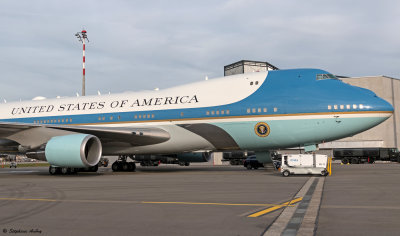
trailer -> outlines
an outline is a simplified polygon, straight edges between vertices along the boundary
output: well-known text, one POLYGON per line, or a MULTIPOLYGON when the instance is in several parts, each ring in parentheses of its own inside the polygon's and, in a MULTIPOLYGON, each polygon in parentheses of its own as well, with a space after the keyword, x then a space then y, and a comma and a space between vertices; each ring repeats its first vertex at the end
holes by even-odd
POLYGON ((334 158, 340 160, 344 164, 357 164, 368 163, 372 164, 377 160, 397 162, 400 162, 400 155, 398 149, 392 148, 349 148, 345 149, 333 149, 334 158))
POLYGON ((251 151, 232 151, 230 152, 223 152, 223 157, 222 161, 229 161, 230 165, 242 165, 247 157, 255 155, 255 152, 251 151))
POLYGON ((329 173, 327 169, 328 163, 328 159, 327 155, 315 154, 291 154, 289 155, 282 155, 281 166, 281 172, 283 176, 288 177, 289 175, 300 174, 316 174, 324 176, 328 175, 329 173))

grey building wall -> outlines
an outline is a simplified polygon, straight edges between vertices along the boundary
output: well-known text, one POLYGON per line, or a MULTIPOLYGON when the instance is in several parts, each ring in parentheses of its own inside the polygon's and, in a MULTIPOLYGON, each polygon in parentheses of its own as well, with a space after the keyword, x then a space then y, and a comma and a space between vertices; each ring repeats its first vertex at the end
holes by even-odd
POLYGON ((370 76, 366 77, 358 77, 346 78, 340 79, 344 82, 356 86, 368 89, 376 93, 380 97, 391 103, 394 107, 394 113, 392 117, 375 127, 362 133, 338 141, 336 146, 340 143, 346 142, 350 147, 352 143, 356 146, 361 144, 368 147, 379 146, 389 148, 394 148, 392 147, 400 148, 400 127, 399 123, 400 115, 400 80, 384 76, 370 76))

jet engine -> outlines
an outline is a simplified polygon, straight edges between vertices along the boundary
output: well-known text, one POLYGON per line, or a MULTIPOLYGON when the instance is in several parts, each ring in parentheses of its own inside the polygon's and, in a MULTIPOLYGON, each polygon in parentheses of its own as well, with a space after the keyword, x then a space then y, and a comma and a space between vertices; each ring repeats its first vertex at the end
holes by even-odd
POLYGON ((95 166, 99 161, 101 157, 102 153, 102 146, 100 140, 96 137, 92 135, 84 134, 74 134, 70 135, 62 136, 57 136, 50 139, 46 145, 44 155, 47 162, 54 166, 63 167, 68 167, 81 168, 95 166))

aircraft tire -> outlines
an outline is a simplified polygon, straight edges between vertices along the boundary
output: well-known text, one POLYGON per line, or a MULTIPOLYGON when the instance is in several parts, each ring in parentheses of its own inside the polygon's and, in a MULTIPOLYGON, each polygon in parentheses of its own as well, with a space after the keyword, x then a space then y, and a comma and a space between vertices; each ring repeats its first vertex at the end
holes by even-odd
POLYGON ((136 168, 136 164, 133 162, 129 162, 129 171, 134 172, 136 168))
POLYGON ((253 169, 252 168, 251 164, 249 164, 245 167, 249 170, 253 169))
POLYGON ((59 173, 59 169, 57 167, 51 166, 49 168, 49 172, 51 175, 55 175, 59 173))
POLYGON ((61 174, 65 175, 70 174, 71 170, 70 172, 70 168, 66 167, 62 167, 61 170, 61 174))
POLYGON ((126 162, 122 163, 121 162, 122 171, 129 171, 130 169, 130 165, 126 162))
POLYGON ((349 163, 349 159, 345 158, 343 158, 342 161, 343 164, 348 164, 349 163))
POLYGON ((119 163, 118 162, 114 162, 112 165, 112 169, 115 173, 116 172, 120 170, 119 165, 119 163))
POLYGON ((93 172, 97 172, 99 167, 97 166, 99 165, 94 165, 96 166, 90 167, 90 171, 93 172))

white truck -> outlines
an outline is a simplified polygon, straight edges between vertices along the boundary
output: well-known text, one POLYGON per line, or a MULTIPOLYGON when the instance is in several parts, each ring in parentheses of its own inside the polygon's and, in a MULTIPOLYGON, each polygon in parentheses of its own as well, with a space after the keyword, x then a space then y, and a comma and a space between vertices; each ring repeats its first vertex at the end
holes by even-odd
POLYGON ((286 177, 292 174, 319 174, 325 176, 329 174, 327 167, 328 163, 328 159, 327 155, 313 154, 289 154, 287 155, 282 155, 281 166, 281 171, 282 175, 286 177))

